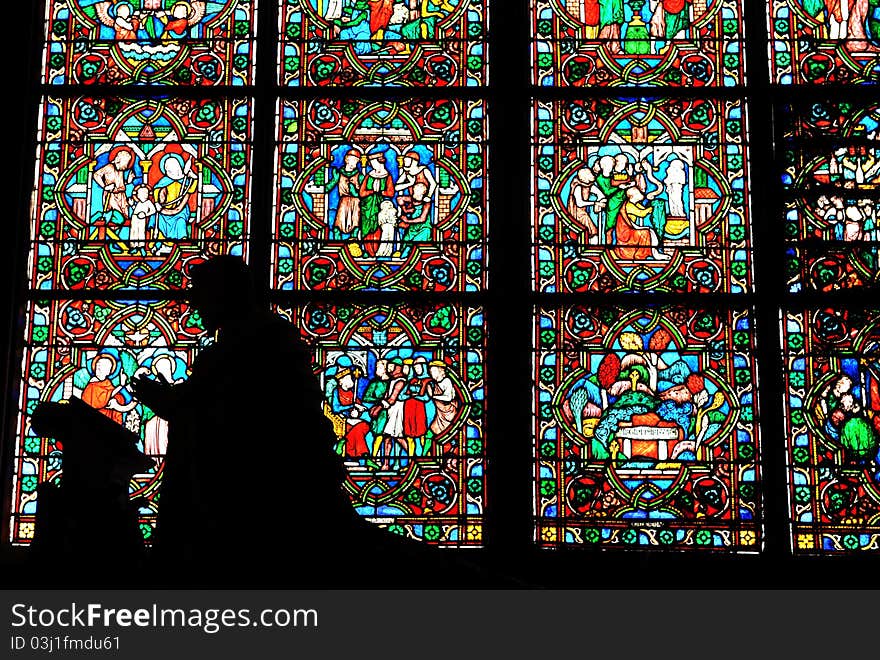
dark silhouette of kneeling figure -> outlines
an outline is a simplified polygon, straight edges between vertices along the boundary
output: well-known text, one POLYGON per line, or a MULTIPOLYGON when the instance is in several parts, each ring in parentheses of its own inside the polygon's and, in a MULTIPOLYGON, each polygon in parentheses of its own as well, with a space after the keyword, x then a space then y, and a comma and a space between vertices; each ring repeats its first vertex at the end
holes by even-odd
POLYGON ((169 582, 295 582, 300 575, 318 580, 341 567, 333 564, 342 549, 363 534, 363 527, 341 487, 345 469, 332 447, 335 439, 330 422, 321 413, 322 395, 305 346, 292 325, 267 310, 257 294, 249 271, 243 260, 226 255, 192 267, 191 301, 208 333, 217 335, 215 343, 199 351, 186 382, 174 385, 142 377, 133 384, 137 398, 169 423, 168 446, 161 489, 154 552, 157 579, 169 582))
POLYGON ((265 300, 258 295, 246 264, 237 258, 224 255, 192 268, 191 301, 209 334, 217 333, 215 343, 199 351, 187 380, 177 386, 143 377, 134 383, 136 397, 169 422, 168 446, 160 495, 152 575, 160 584, 278 586, 448 586, 453 583, 473 585, 481 580, 480 572, 449 554, 391 534, 359 517, 341 486, 346 472, 341 458, 333 449, 337 440, 330 421, 322 413, 323 395, 311 366, 309 352, 294 326, 266 310, 265 300))

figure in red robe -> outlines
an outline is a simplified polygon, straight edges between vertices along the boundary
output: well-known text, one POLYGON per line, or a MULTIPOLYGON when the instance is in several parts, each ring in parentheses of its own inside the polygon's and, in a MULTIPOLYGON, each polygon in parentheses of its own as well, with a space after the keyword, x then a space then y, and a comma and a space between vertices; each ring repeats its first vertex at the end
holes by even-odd
POLYGON ((125 401, 121 394, 122 386, 115 386, 109 377, 116 367, 116 360, 108 354, 102 354, 95 358, 92 365, 93 376, 83 390, 81 398, 84 402, 112 420, 118 424, 123 424, 123 411, 109 407, 112 400, 119 406, 125 406, 125 401))
POLYGON ((332 412, 340 416, 345 420, 344 451, 344 456, 355 458, 370 454, 367 437, 370 432, 370 425, 358 416, 363 408, 357 394, 356 379, 359 373, 348 368, 343 368, 335 376, 337 385, 334 390, 330 403, 332 412))
POLYGON ((367 0, 370 8, 370 30, 372 36, 376 36, 378 32, 383 31, 388 27, 391 18, 393 14, 393 0, 367 0))
POLYGON ((429 398, 426 394, 426 388, 430 379, 426 373, 426 359, 420 356, 411 361, 406 359, 405 364, 409 362, 412 366, 412 371, 407 384, 407 397, 404 403, 404 417, 403 421, 404 429, 404 434, 407 440, 410 455, 428 455, 423 444, 428 430, 426 402, 429 398))

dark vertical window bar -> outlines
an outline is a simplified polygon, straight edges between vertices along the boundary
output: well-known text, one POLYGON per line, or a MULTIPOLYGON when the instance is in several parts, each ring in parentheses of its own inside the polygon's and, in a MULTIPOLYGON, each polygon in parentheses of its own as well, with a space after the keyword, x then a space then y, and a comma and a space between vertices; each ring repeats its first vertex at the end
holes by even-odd
POLYGON ((773 104, 775 89, 770 83, 766 6, 762 3, 745 2, 745 26, 749 112, 749 149, 755 289, 754 299, 759 387, 757 394, 761 439, 764 544, 763 553, 768 561, 787 555, 788 539, 786 478, 785 469, 785 440, 781 401, 778 393, 783 392, 782 360, 779 342, 779 305, 785 288, 783 230, 784 213, 779 192, 780 178, 773 158, 774 130, 773 104))
POLYGON ((489 288, 486 303, 489 328, 488 373, 488 467, 487 540, 493 563, 513 573, 522 573, 522 558, 533 551, 531 428, 531 365, 530 178, 530 63, 529 2, 500 3, 496 0, 490 10, 490 87, 488 100, 490 140, 489 288))

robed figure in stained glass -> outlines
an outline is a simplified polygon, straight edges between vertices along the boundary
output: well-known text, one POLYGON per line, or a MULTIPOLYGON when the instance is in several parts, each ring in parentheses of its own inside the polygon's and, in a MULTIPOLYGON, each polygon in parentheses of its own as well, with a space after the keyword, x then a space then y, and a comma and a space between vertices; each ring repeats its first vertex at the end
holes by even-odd
POLYGON ((599 35, 600 40, 605 40, 608 49, 613 53, 619 53, 622 51, 621 40, 621 33, 622 27, 625 22, 623 0, 598 0, 599 8, 599 24, 600 28, 599 35))
POLYGON ((357 229, 360 216, 360 185, 362 177, 360 166, 361 152, 356 149, 350 149, 344 157, 343 167, 334 171, 333 178, 328 187, 336 186, 339 199, 337 212, 333 224, 332 234, 334 238, 347 239, 357 229))
POLYGON ((598 228, 592 216, 599 213, 605 206, 606 202, 601 190, 597 188, 596 176, 590 168, 584 167, 579 169, 572 183, 567 205, 567 210, 576 224, 585 230, 585 236, 587 244, 596 244, 598 240, 598 228))
POLYGON ((653 213, 652 206, 644 206, 645 196, 638 187, 632 186, 625 191, 626 203, 619 209, 615 224, 616 244, 623 247, 619 247, 614 251, 622 259, 640 260, 645 259, 668 260, 670 256, 655 248, 660 243, 657 234, 651 227, 644 225, 653 213))
MULTIPOLYGON (((625 202, 626 194, 625 190, 626 176, 621 177, 618 171, 618 160, 609 155, 604 155, 597 160, 596 164, 597 172, 595 177, 597 186, 606 199, 604 207, 606 212, 604 231, 606 245, 613 243, 612 232, 615 227, 619 213, 625 202)), ((627 161, 624 155, 623 162, 627 161)))
POLYGON ((360 190, 361 199, 360 206, 360 235, 363 242, 365 251, 372 256, 376 255, 381 237, 381 230, 379 226, 379 213, 383 202, 393 200, 395 193, 394 183, 386 167, 386 152, 382 150, 372 151, 368 158, 369 169, 361 181, 360 190))
POLYGON ((447 429, 451 426, 459 411, 459 403, 453 383, 448 376, 446 363, 441 360, 434 360, 429 363, 429 370, 432 381, 430 385, 431 398, 433 402, 436 413, 429 430, 432 437, 442 436, 447 429))
POLYGON ((118 230, 129 219, 128 196, 128 187, 134 178, 131 170, 134 160, 134 154, 130 148, 120 145, 109 152, 109 162, 94 172, 93 178, 100 190, 101 200, 99 209, 92 217, 92 223, 98 228, 95 237, 100 240, 105 238, 109 228, 114 237, 118 238, 118 230))
POLYGON ((685 32, 689 26, 690 22, 689 16, 691 0, 658 0, 656 8, 651 19, 651 35, 655 37, 666 41, 683 38, 685 32))
POLYGON ((83 389, 81 397, 86 404, 94 408, 118 424, 123 424, 123 413, 135 407, 135 402, 126 399, 123 393, 125 382, 124 372, 119 373, 123 384, 117 385, 112 382, 111 376, 117 369, 117 360, 109 354, 99 354, 92 362, 92 376, 83 389))
POLYGON ((196 192, 198 183, 193 171, 192 157, 187 154, 185 162, 182 154, 170 153, 161 158, 159 168, 163 175, 154 185, 154 193, 159 206, 158 226, 159 234, 164 238, 177 240, 187 238, 190 230, 191 208, 192 204, 191 200, 196 192))

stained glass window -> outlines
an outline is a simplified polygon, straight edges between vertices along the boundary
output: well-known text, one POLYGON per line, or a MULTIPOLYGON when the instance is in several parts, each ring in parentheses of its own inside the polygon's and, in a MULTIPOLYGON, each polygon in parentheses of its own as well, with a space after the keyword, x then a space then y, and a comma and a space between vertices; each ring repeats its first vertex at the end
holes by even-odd
POLYGON ((878 367, 880 339, 880 313, 875 309, 828 308, 787 310, 782 317, 785 360, 786 411, 789 493, 793 551, 797 554, 872 552, 880 551, 880 437, 880 371, 878 367))
POLYGON ((31 286, 36 289, 135 289, 168 290, 188 287, 188 266, 215 254, 244 254, 249 220, 250 104, 247 100, 139 99, 71 97, 44 99, 41 111, 30 268, 31 286))
POLYGON ((771 72, 773 82, 784 85, 841 84, 876 84, 880 78, 880 14, 876 0, 771 0, 767 2, 771 37, 771 72))
POLYGON ((292 86, 391 86, 414 87, 481 86, 487 83, 487 0, 282 0, 281 30, 282 36, 282 84, 292 86))
POLYGON ((145 473, 135 475, 130 485, 131 497, 145 499, 140 511, 140 526, 145 539, 149 540, 155 525, 158 487, 161 479, 167 442, 168 422, 135 400, 130 386, 134 378, 144 375, 164 376, 169 382, 178 383, 187 378, 189 365, 205 338, 198 314, 184 303, 151 301, 133 302, 123 301, 68 299, 30 302, 27 309, 22 370, 24 381, 20 394, 15 456, 11 537, 13 543, 29 543, 34 534, 37 484, 44 482, 57 482, 61 476, 63 444, 52 439, 38 437, 31 429, 29 416, 39 402, 68 400, 75 395, 104 415, 140 436, 139 449, 154 460, 155 465, 145 473))
POLYGON ((47 37, 44 59, 44 81, 50 85, 91 84, 196 85, 245 85, 253 83, 253 74, 256 0, 46 0, 46 23, 47 37))
POLYGON ((591 545, 606 548, 758 552, 764 543, 760 488, 754 320, 746 297, 754 292, 747 109, 743 95, 719 94, 717 88, 745 86, 743 4, 736 0, 532 0, 532 68, 537 89, 532 104, 532 286, 540 296, 534 315, 533 413, 535 462, 535 540, 541 546, 591 545), (615 87, 661 88, 657 96, 612 93, 615 87), (549 92, 551 87, 588 87, 594 90, 582 97, 549 92), (742 302, 717 304, 716 295, 743 296, 742 302), (662 88, 689 87, 688 95, 663 93, 662 88))
POLYGON ((483 291, 487 285, 488 171, 488 122, 484 88, 465 100, 446 87, 483 87, 487 81, 488 2, 481 0, 283 0, 281 14, 281 84, 292 87, 418 87, 417 94, 312 96, 280 99, 277 114, 277 148, 270 283, 278 291, 331 293, 330 302, 278 306, 314 349, 314 365, 326 396, 325 415, 332 421, 348 474, 345 486, 357 510, 368 519, 408 538, 448 547, 483 545, 485 390, 483 368, 486 333, 484 315, 478 300, 465 297, 483 291), (397 301, 398 294, 420 293, 419 303, 397 301), (435 300, 436 293, 465 295, 435 300), (393 294, 379 302, 376 293, 393 294), (425 88, 443 88, 425 95, 425 88))
POLYGON ((541 86, 633 86, 730 87, 744 83, 742 0, 532 0, 533 82, 541 86))
POLYGON ((712 292, 740 293, 752 289, 745 112, 740 100, 685 99, 609 99, 534 102, 533 190, 534 266, 537 290, 548 292, 623 291, 712 292))
POLYGON ((142 533, 149 542, 154 528, 169 424, 135 400, 130 382, 141 374, 180 383, 205 339, 198 314, 184 303, 166 298, 188 288, 190 267, 216 254, 235 254, 249 259, 253 104, 250 98, 211 91, 172 94, 169 86, 238 86, 252 90, 256 2, 251 0, 220 1, 146 0, 47 0, 42 82, 45 86, 36 111, 37 156, 31 200, 21 381, 16 389, 18 401, 10 537, 13 543, 29 543, 34 533, 37 484, 61 479, 63 444, 34 435, 29 416, 40 401, 59 401, 77 397, 141 437, 139 447, 155 465, 131 481, 131 497, 145 499, 140 511, 142 533), (106 88, 118 85, 141 85, 136 94, 115 95, 106 88), (82 85, 101 85, 102 94, 83 95, 82 85))
POLYGON ((542 545, 581 544, 649 549, 691 549, 757 551, 761 539, 756 393, 753 324, 749 311, 710 311, 676 307, 591 307, 579 305, 536 309, 535 335, 538 408, 535 420, 537 444, 537 541, 542 545))
POLYGON ((326 397, 324 414, 331 420, 338 439, 337 451, 344 456, 348 475, 345 485, 358 511, 372 521, 388 526, 392 532, 443 546, 481 545, 482 541, 482 517, 485 495, 483 418, 485 398, 483 366, 486 335, 482 309, 455 304, 393 305, 332 305, 316 303, 293 309, 280 308, 280 313, 299 327, 303 337, 315 350, 314 359, 326 397))
POLYGON ((346 487, 360 513, 409 537, 448 547, 483 544, 485 388, 483 370, 486 332, 480 296, 486 286, 488 127, 484 87, 462 96, 462 87, 482 87, 487 83, 488 2, 484 0, 284 0, 259 5, 267 21, 257 35, 257 0, 47 0, 37 131, 37 158, 30 216, 28 278, 10 538, 26 545, 33 536, 37 483, 60 479, 62 446, 31 433, 29 415, 37 403, 79 397, 141 436, 140 448, 155 459, 155 468, 132 481, 132 496, 147 496, 140 527, 149 542, 154 525, 167 425, 134 399, 129 383, 141 373, 180 382, 205 339, 196 313, 177 301, 189 285, 189 268, 215 254, 241 255, 269 276, 275 308, 300 327, 315 351, 315 370, 328 397, 325 412, 339 432, 337 448, 350 469, 346 487), (278 79, 283 86, 420 87, 419 96, 363 96, 276 98, 276 171, 269 164, 272 134, 262 100, 278 93, 269 70, 255 78, 257 40, 262 54, 277 46, 278 79), (287 294, 323 291, 335 295, 317 304, 287 294), (266 124, 254 126, 255 97, 266 124), (420 297, 405 304, 397 295, 414 292, 420 297))
POLYGON ((280 289, 315 290, 479 291, 484 287, 487 196, 486 120, 484 103, 447 100, 393 102, 335 101, 283 101, 279 111, 279 167, 276 205, 274 283, 280 289))
POLYGON ((785 202, 789 289, 794 292, 804 290, 827 291, 876 285, 878 278, 877 252, 879 243, 876 202, 880 179, 880 106, 874 103, 855 103, 845 100, 788 105, 784 113, 786 170, 783 179, 787 194, 785 202))

